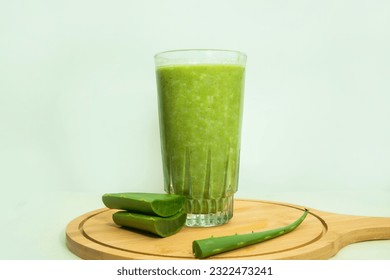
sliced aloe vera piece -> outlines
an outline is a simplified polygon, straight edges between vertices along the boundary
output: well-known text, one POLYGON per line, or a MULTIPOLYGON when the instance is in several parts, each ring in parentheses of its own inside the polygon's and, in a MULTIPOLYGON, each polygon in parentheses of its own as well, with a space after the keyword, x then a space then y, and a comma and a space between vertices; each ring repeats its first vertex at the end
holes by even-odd
POLYGON ((168 217, 174 215, 179 212, 184 208, 185 198, 184 196, 172 194, 143 193, 110 193, 108 194, 104 194, 102 198, 104 204, 109 208, 115 209, 126 210, 132 212, 144 213, 145 214, 164 217, 168 217))
POLYGON ((186 213, 183 211, 179 212, 172 216, 168 217, 163 217, 153 216, 137 213, 133 213, 125 211, 120 211, 113 214, 113 219, 115 223, 121 226, 133 228, 149 232, 157 235, 162 237, 166 237, 174 234, 178 232, 184 225, 186 221, 186 213))

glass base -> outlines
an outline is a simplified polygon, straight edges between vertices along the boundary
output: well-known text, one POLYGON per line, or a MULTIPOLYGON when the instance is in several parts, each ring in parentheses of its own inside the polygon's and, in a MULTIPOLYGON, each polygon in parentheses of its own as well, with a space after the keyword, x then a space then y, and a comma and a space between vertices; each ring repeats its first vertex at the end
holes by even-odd
POLYGON ((186 226, 191 227, 209 227, 222 225, 228 222, 232 218, 233 214, 233 196, 219 199, 197 200, 188 200, 187 205, 187 215, 186 226))

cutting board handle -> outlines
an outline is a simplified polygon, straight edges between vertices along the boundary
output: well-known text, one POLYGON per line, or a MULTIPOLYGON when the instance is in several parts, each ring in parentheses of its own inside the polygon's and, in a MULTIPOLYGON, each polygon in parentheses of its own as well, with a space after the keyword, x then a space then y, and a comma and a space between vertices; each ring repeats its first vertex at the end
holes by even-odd
POLYGON ((390 239, 390 217, 375 217, 357 216, 334 214, 334 217, 328 217, 326 225, 329 231, 331 231, 340 236, 339 240, 342 246, 358 242, 372 240, 381 240, 390 239))

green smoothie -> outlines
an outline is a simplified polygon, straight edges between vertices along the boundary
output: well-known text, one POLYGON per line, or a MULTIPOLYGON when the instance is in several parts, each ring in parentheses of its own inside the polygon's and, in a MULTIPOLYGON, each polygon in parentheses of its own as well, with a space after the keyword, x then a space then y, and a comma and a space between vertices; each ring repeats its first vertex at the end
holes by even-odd
POLYGON ((240 149, 240 135, 243 103, 244 67, 239 65, 229 64, 188 64, 184 65, 159 66, 156 71, 158 92, 160 127, 165 191, 169 193, 181 194, 187 196, 187 213, 192 214, 203 214, 223 212, 228 208, 232 208, 234 194, 237 190, 240 149))

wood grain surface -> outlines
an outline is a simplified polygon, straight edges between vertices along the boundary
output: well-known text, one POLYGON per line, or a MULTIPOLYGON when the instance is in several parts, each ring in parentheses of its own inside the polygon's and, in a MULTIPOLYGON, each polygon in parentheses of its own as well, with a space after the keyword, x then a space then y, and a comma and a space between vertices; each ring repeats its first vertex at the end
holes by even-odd
MULTIPOLYGON (((304 207, 290 204, 267 201, 251 200, 234 200, 234 216, 230 222, 222 226, 205 228, 193 228, 185 227, 177 234, 164 238, 157 237, 140 231, 125 229, 114 224, 112 216, 117 210, 103 208, 85 214, 71 221, 66 228, 66 239, 69 250, 83 259, 158 259, 162 260, 177 259, 194 259, 192 252, 192 241, 205 238, 267 230, 287 225, 296 220, 302 214, 304 207)), ((210 257, 212 259, 327 259, 335 255, 340 249, 349 244, 369 240, 390 239, 390 217, 369 217, 345 215, 325 212, 309 208, 310 212, 306 219, 296 230, 283 236, 261 243, 210 257)))

